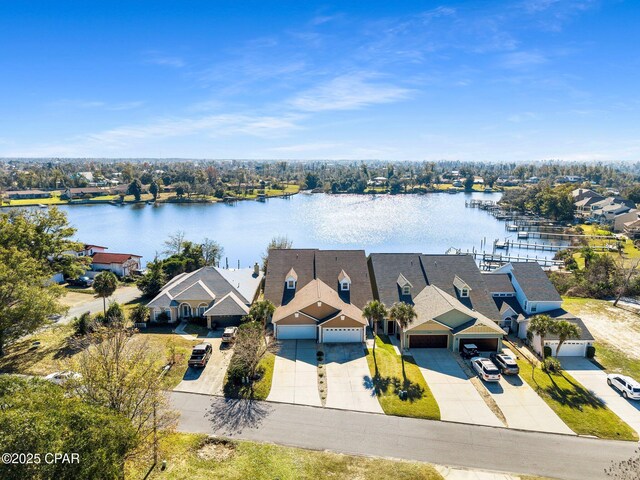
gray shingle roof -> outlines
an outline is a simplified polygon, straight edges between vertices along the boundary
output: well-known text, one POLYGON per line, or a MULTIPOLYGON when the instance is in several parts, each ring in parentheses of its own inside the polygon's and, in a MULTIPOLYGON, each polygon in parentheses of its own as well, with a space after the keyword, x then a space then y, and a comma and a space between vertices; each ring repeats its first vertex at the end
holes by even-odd
POLYGON ((416 253, 372 253, 369 257, 369 265, 372 277, 372 282, 374 293, 374 297, 389 307, 394 303, 400 301, 407 303, 413 303, 412 298, 418 295, 427 285, 426 279, 424 274, 420 260, 420 254, 416 253), (404 296, 398 283, 398 279, 401 274, 412 286, 410 296, 404 296))
POLYGON ((483 279, 490 293, 514 293, 515 291, 508 274, 498 274, 500 273, 493 274, 489 273, 487 274, 483 274, 483 279))
POLYGON ((562 301, 560 296, 542 268, 537 262, 511 262, 512 272, 525 295, 528 301, 562 301))
MULTIPOLYGON (((548 315, 554 319, 559 320, 565 320, 572 323, 576 324, 580 328, 581 332, 579 340, 594 341, 594 338, 584 323, 581 319, 568 312, 563 309, 558 309, 547 312, 544 312, 544 314, 548 315)), ((546 337, 547 340, 558 340, 558 336, 554 334, 548 334, 546 337)))
POLYGON ((265 284, 265 298, 273 302, 276 306, 285 305, 293 298, 296 292, 315 279, 321 280, 327 285, 338 292, 342 300, 346 303, 351 303, 361 309, 372 297, 371 283, 364 250, 329 250, 307 249, 273 249, 269 251, 265 284), (285 289, 285 279, 288 273, 293 268, 298 276, 295 291, 285 289), (339 290, 339 278, 343 270, 351 281, 350 291, 345 292, 339 290))
POLYGON ((210 308, 205 312, 205 316, 243 316, 249 313, 249 308, 244 304, 243 304, 241 299, 236 296, 232 291, 224 297, 220 299, 210 308))

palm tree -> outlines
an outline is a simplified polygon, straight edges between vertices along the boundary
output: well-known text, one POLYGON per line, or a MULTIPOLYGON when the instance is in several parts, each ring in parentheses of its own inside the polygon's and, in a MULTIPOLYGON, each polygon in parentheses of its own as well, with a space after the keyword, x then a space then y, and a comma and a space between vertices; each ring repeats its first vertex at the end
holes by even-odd
POLYGON ((413 306, 404 302, 397 302, 390 308, 389 315, 390 319, 397 322, 401 330, 401 350, 404 350, 404 329, 418 316, 413 306))
POLYGON ((375 347, 377 331, 377 326, 378 322, 382 321, 386 317, 388 313, 386 308, 384 304, 377 300, 372 300, 367 303, 363 309, 362 313, 365 318, 370 322, 372 322, 372 328, 374 340, 373 345, 373 350, 375 353, 375 347))
POLYGON ((547 315, 541 314, 542 315, 537 315, 531 318, 528 327, 528 332, 540 336, 541 348, 542 352, 541 353, 543 360, 545 355, 544 353, 545 339, 548 334, 553 332, 555 321, 547 315))
POLYGON ((260 322, 265 329, 269 319, 275 311, 276 307, 271 301, 267 300, 263 300, 257 302, 252 305, 250 310, 249 315, 253 320, 260 322))
POLYGON ((106 298, 112 295, 116 291, 117 287, 117 277, 112 272, 108 271, 103 271, 95 277, 94 281, 93 288, 96 293, 98 297, 103 297, 103 310, 106 318, 106 298))
POLYGON ((558 336, 559 341, 556 350, 556 358, 558 357, 560 349, 564 342, 569 339, 578 339, 581 334, 581 329, 575 324, 565 320, 556 321, 553 327, 552 332, 558 336))

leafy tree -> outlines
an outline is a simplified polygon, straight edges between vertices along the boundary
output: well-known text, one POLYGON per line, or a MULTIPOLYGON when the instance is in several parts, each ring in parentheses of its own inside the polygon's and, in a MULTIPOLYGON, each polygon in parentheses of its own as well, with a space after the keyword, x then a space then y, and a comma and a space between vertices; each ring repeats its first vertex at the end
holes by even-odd
POLYGON ((151 182, 149 187, 149 191, 153 196, 154 201, 156 201, 158 196, 159 190, 159 186, 158 184, 155 180, 151 182))
POLYGON ((110 324, 114 324, 123 325, 125 321, 125 315, 124 311, 119 303, 115 302, 111 302, 106 312, 106 317, 105 315, 106 322, 110 324))
POLYGON ((162 261, 158 260, 156 256, 155 260, 147 265, 147 271, 137 282, 138 287, 143 293, 146 296, 152 297, 158 294, 164 286, 166 282, 166 277, 163 268, 162 261))
POLYGON ((124 462, 128 455, 135 450, 138 439, 135 429, 129 421, 121 415, 107 408, 87 403, 67 394, 61 387, 39 379, 26 379, 3 375, 0 379, 0 403, 2 411, 0 418, 0 444, 5 452, 60 452, 77 453, 80 461, 64 463, 47 463, 43 456, 40 463, 22 464, 0 464, 0 477, 8 479, 12 478, 53 479, 69 480, 82 478, 117 479, 124 478, 124 462))
POLYGON ((276 236, 271 239, 264 254, 263 253, 262 258, 263 269, 266 273, 269 250, 274 249, 291 249, 293 245, 292 240, 285 236, 276 236))
POLYGON ((112 295, 116 291, 117 287, 117 277, 112 272, 108 271, 104 271, 95 276, 93 288, 96 293, 98 297, 103 299, 103 309, 105 317, 107 317, 106 298, 112 295))
POLYGON ((394 321, 397 322, 401 329, 401 347, 403 351, 405 349, 404 340, 404 331, 407 327, 417 316, 417 314, 413 306, 404 302, 396 302, 389 311, 389 318, 394 321))
POLYGON ((56 285, 47 285, 51 274, 49 268, 32 256, 28 250, 21 250, 13 246, 6 249, 3 245, 0 249, 0 356, 4 354, 5 345, 37 330, 49 322, 48 317, 53 314, 62 313, 66 310, 58 301, 63 294, 63 289, 56 285))
POLYGON ((545 339, 548 334, 553 332, 555 321, 548 316, 549 315, 540 314, 531 318, 528 327, 528 332, 531 332, 532 335, 537 335, 540 337, 542 356, 544 360, 544 353, 545 339))
POLYGON ((319 185, 319 178, 317 174, 310 172, 306 174, 305 181, 305 188, 308 189, 314 189, 318 187, 319 185))
POLYGON ((204 264, 208 266, 218 266, 224 252, 224 248, 217 242, 208 238, 205 238, 201 246, 203 258, 204 258, 204 264))
POLYGON ((135 179, 129 184, 127 192, 128 194, 133 195, 136 201, 140 201, 142 193, 142 184, 139 179, 135 179))
POLYGON ((556 350, 556 359, 559 355, 559 353, 562 346, 568 339, 578 339, 581 334, 581 329, 576 324, 569 322, 565 320, 560 320, 555 322, 552 328, 552 332, 558 336, 559 341, 556 350))
POLYGON ((253 379, 257 373, 260 362, 267 353, 277 351, 277 347, 275 342, 267 342, 264 333, 263 327, 258 322, 252 321, 241 325, 238 329, 233 356, 230 363, 229 372, 230 381, 238 382, 243 375, 253 379))
POLYGON ((254 303, 251 307, 248 316, 251 320, 255 321, 262 325, 265 329, 269 319, 275 311, 276 307, 271 301, 267 300, 262 300, 254 303))
POLYGON ((473 190, 474 180, 474 175, 470 175, 468 176, 467 176, 464 183, 464 187, 465 191, 470 192, 473 190))
POLYGON ((94 325, 91 316, 91 312, 85 312, 78 317, 74 318, 72 322, 74 329, 76 335, 82 336, 86 335, 94 330, 94 325))
POLYGON ((149 308, 142 303, 138 303, 131 311, 130 318, 131 322, 135 324, 140 323, 144 323, 149 320, 150 312, 149 308))
POLYGON ((377 300, 372 300, 367 303, 363 309, 363 316, 372 324, 372 328, 374 339, 373 349, 375 352, 375 341, 377 333, 377 326, 379 322, 383 321, 388 314, 385 304, 377 300))

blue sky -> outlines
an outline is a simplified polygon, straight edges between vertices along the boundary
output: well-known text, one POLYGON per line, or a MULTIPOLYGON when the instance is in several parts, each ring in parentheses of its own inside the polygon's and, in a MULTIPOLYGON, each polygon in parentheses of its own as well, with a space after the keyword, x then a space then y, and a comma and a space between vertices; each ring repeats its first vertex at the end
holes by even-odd
POLYGON ((0 2, 0 156, 245 158, 250 159, 348 159, 522 161, 552 159, 575 160, 639 160, 640 149, 640 2, 633 0, 416 1, 358 1, 333 3, 304 1, 161 1, 97 2, 59 1, 0 2))

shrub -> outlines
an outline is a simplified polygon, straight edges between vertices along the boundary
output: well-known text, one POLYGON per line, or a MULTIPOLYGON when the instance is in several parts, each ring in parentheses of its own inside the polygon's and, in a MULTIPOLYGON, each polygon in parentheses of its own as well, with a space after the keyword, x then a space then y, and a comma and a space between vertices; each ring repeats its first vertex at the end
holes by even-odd
POLYGON ((136 323, 146 323, 149 319, 149 309, 143 304, 137 304, 131 312, 130 317, 131 321, 135 324, 136 323))
POLYGON ((545 359, 542 365, 543 372, 544 371, 548 373, 559 373, 562 369, 560 362, 554 357, 550 357, 545 359))
POLYGON ((163 311, 158 315, 156 317, 156 321, 159 323, 168 323, 170 319, 170 318, 167 312, 163 311))
POLYGON ((544 353, 543 358, 545 358, 545 359, 552 356, 552 352, 551 347, 545 345, 543 351, 544 349, 544 353))
POLYGON ((94 325, 91 316, 90 312, 86 312, 78 317, 74 318, 73 323, 74 330, 76 335, 84 336, 85 335, 92 332, 94 329, 94 325))
POLYGON ((586 354, 587 358, 592 359, 594 358, 596 351, 595 347, 591 345, 590 345, 588 346, 587 347, 586 354))
POLYGON ((94 318, 94 322, 97 324, 103 324, 103 325, 107 323, 106 318, 103 312, 98 312, 100 313, 95 314, 94 318))
POLYGON ((124 311, 121 306, 116 302, 112 302, 109 306, 106 313, 106 317, 107 323, 117 323, 122 324, 125 320, 125 316, 124 311))

